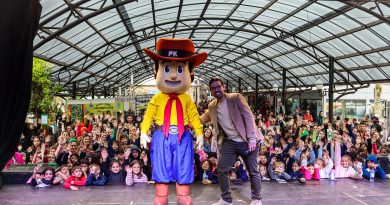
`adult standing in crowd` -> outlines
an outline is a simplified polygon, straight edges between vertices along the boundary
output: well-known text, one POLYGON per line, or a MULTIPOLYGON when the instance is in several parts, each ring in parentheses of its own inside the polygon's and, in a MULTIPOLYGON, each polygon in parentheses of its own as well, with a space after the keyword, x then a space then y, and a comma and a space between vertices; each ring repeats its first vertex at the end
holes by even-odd
POLYGON ((319 111, 319 115, 317 117, 317 123, 318 125, 322 125, 324 120, 323 111, 321 111, 323 110, 319 111))
POLYGON ((281 114, 284 118, 285 114, 285 106, 284 106, 282 101, 279 101, 277 109, 277 115, 280 115, 281 114))
POLYGON ((261 179, 260 174, 257 168, 258 164, 256 157, 258 154, 258 149, 256 145, 256 138, 260 136, 257 131, 254 118, 249 106, 243 96, 238 93, 225 93, 225 86, 221 79, 217 78, 212 78, 209 83, 211 93, 216 99, 209 103, 209 108, 200 118, 202 123, 209 123, 213 126, 215 135, 213 137, 212 143, 217 143, 218 151, 220 157, 217 167, 219 178, 221 192, 221 199, 214 205, 232 204, 232 200, 229 177, 229 171, 236 161, 239 154, 242 157, 250 175, 252 200, 251 205, 257 205, 261 204, 261 179))
POLYGON ((379 118, 375 116, 374 115, 371 119, 373 124, 371 126, 371 128, 377 129, 375 130, 379 132, 379 133, 382 132, 382 127, 379 122, 379 118))
POLYGON ((313 117, 310 113, 310 110, 306 110, 306 112, 303 117, 303 119, 308 121, 309 122, 313 122, 314 120, 313 121, 313 117))

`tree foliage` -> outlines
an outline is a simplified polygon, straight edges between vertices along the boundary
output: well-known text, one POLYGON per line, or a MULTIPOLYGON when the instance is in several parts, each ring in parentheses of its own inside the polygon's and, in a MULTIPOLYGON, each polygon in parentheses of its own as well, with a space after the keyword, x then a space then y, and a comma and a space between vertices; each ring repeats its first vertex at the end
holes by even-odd
POLYGON ((33 58, 32 82, 31 96, 30 103, 29 112, 33 113, 37 118, 40 114, 45 113, 49 113, 57 111, 57 104, 54 98, 55 94, 62 90, 62 86, 55 84, 50 81, 51 64, 43 60, 37 58, 33 58))

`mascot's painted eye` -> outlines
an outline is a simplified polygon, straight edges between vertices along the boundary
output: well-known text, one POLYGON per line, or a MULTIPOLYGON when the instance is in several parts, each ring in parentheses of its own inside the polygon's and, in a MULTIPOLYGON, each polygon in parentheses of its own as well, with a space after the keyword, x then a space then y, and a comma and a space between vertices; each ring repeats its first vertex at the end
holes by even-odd
POLYGON ((169 65, 165 65, 164 69, 166 73, 169 73, 170 71, 170 66, 169 65))
POLYGON ((180 74, 183 73, 183 66, 178 66, 177 72, 180 74))

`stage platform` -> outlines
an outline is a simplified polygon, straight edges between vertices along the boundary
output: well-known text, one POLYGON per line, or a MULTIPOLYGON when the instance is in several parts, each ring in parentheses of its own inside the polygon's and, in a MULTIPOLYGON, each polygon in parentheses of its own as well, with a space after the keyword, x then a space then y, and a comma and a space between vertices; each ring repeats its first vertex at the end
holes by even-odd
MULTIPOLYGON (((274 182, 262 182, 262 188, 263 204, 288 205, 292 204, 307 205, 339 204, 346 205, 366 205, 370 204, 381 205, 390 205, 390 181, 379 182, 357 181, 346 179, 333 182, 326 180, 319 182, 310 182, 306 184, 293 183, 281 184, 274 182)), ((27 204, 36 205, 85 205, 101 205, 105 204, 110 205, 151 205, 154 197, 154 185, 119 186, 91 187, 83 187, 78 191, 65 190, 59 186, 46 189, 35 189, 27 185, 5 185, 0 191, 0 205, 16 204, 21 205, 27 204)), ((219 185, 210 185, 192 184, 192 195, 195 205, 209 205, 217 201, 220 197, 219 185)), ((246 183, 242 185, 233 185, 232 189, 234 200, 233 205, 242 205, 250 203, 250 184, 246 183)), ((174 185, 170 186, 169 204, 176 204, 175 191, 174 185)))

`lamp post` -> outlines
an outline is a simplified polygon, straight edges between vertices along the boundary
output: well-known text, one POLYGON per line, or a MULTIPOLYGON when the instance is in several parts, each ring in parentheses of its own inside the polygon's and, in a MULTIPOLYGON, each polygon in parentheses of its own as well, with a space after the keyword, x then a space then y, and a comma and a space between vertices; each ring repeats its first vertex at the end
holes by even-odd
POLYGON ((197 106, 199 102, 197 101, 201 98, 199 97, 200 91, 199 93, 200 84, 199 79, 195 79, 194 81, 195 87, 194 85, 195 89, 195 97, 194 95, 196 104, 197 106))
POLYGON ((278 84, 274 83, 276 84, 273 84, 272 91, 274 91, 274 103, 273 101, 274 107, 274 112, 276 115, 277 107, 277 93, 279 89, 279 88, 278 84))
POLYGON ((323 82, 319 77, 315 83, 316 89, 318 90, 319 94, 320 98, 321 96, 321 100, 323 115, 326 116, 325 103, 326 103, 325 101, 325 97, 327 94, 327 90, 323 88, 324 86, 323 87, 323 82))
POLYGON ((252 107, 254 104, 252 98, 253 97, 252 92, 254 91, 251 86, 248 86, 247 90, 248 92, 248 102, 250 97, 251 101, 252 107))
POLYGON ((277 92, 279 88, 279 86, 275 83, 272 88, 272 91, 277 92))

